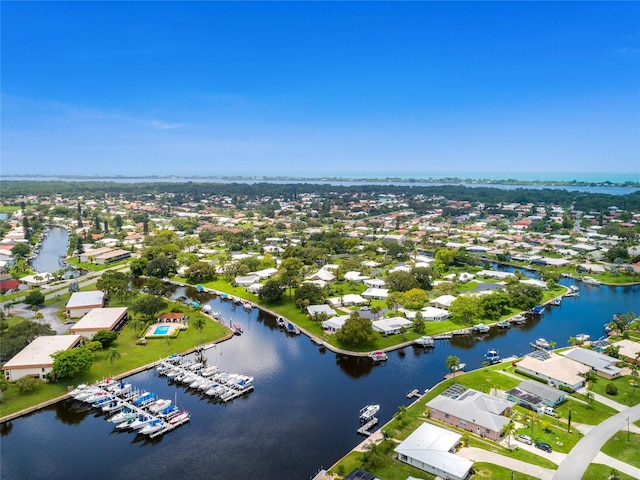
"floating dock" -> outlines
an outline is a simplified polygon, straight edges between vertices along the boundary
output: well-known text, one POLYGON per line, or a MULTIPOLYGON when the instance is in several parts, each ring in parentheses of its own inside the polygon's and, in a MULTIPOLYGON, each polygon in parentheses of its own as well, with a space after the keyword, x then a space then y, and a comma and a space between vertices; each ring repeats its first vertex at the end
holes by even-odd
POLYGON ((374 417, 365 424, 359 428, 357 429, 357 433, 365 436, 369 436, 373 433, 369 430, 372 428, 376 425, 378 424, 378 417, 374 417))

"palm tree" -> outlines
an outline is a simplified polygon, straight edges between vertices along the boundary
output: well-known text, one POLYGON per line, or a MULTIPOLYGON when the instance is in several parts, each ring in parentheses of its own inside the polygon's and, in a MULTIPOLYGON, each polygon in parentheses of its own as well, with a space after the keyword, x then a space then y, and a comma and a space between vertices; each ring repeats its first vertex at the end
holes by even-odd
POLYGON ((455 377, 455 373, 458 369, 460 365, 460 360, 457 356, 453 356, 451 355, 447 357, 446 364, 448 371, 453 371, 455 377))
POLYGON ((115 365, 116 361, 121 358, 121 354, 119 350, 115 348, 110 348, 107 353, 107 357, 111 364, 111 365, 115 365))
POLYGON ((200 340, 202 340, 202 333, 206 324, 206 320, 200 315, 196 315, 190 324, 199 332, 200 336, 200 340))
POLYGON ((516 430, 515 423, 511 421, 503 427, 502 432, 503 434, 507 436, 508 444, 510 450, 511 447, 511 439, 516 430))

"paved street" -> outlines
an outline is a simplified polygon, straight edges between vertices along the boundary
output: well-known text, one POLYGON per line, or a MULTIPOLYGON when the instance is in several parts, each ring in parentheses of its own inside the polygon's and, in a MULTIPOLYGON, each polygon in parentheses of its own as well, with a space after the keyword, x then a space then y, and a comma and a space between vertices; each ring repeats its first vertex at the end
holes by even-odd
POLYGON ((480 462, 486 462, 496 464, 511 470, 533 476, 542 480, 552 480, 554 472, 554 470, 541 467, 525 462, 475 447, 464 447, 457 454, 469 460, 480 462))
POLYGON ((561 463, 552 480, 578 480, 582 478, 589 464, 593 462, 596 456, 602 447, 613 435, 619 431, 627 428, 628 422, 632 423, 640 419, 640 404, 633 407, 627 408, 592 428, 574 447, 561 463))

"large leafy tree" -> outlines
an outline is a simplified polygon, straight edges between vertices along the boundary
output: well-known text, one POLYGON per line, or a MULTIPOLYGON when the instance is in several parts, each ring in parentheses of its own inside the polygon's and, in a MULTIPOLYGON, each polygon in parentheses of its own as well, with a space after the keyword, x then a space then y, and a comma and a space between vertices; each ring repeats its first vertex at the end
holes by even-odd
POLYGON ((157 313, 161 311, 167 307, 167 302, 160 298, 152 295, 148 295, 139 299, 133 304, 132 309, 133 312, 138 313, 148 318, 153 318, 157 313))
POLYGON ((411 273, 416 280, 420 289, 426 290, 430 290, 432 286, 432 281, 433 273, 431 269, 426 267, 416 267, 411 270, 411 273))
POLYGON ((104 292, 107 297, 113 294, 120 296, 123 296, 128 287, 129 282, 128 278, 124 273, 116 271, 108 271, 103 273, 100 279, 96 283, 96 288, 104 292))
POLYGON ((0 343, 0 359, 7 360, 16 354, 37 337, 44 335, 55 335, 56 332, 47 324, 42 324, 28 320, 26 320, 6 328, 2 333, 2 340, 0 343))
POLYGON ((336 332, 336 338, 339 343, 346 346, 355 347, 360 347, 372 344, 375 340, 375 332, 373 329, 371 319, 360 317, 355 311, 354 314, 349 317, 343 325, 341 329, 336 332))
POLYGON ((511 306, 520 310, 529 310, 539 303, 543 297, 543 292, 541 288, 535 285, 531 285, 524 283, 507 284, 507 293, 509 294, 511 306))
POLYGON ((324 303, 325 299, 324 297, 322 288, 314 284, 308 283, 304 283, 296 290, 295 297, 296 302, 304 300, 308 300, 310 305, 316 305, 324 303))
POLYGON ((461 320, 466 323, 470 323, 479 317, 480 309, 480 305, 478 297, 469 295, 457 297, 452 303, 449 309, 449 311, 454 319, 461 320))
POLYGON ((38 306, 43 304, 45 300, 45 299, 44 295, 38 290, 34 290, 27 294, 24 300, 25 304, 34 306, 38 305, 38 306))
POLYGON ((93 335, 91 340, 94 341, 100 342, 103 348, 108 348, 118 337, 118 333, 113 331, 107 330, 100 330, 93 335))
POLYGON ((492 320, 496 320, 506 313, 510 303, 509 295, 503 292, 494 292, 494 293, 480 297, 479 304, 480 310, 482 317, 492 320))
POLYGON ((389 273, 385 281, 386 285, 390 292, 405 292, 414 288, 418 288, 419 285, 415 277, 409 272, 399 270, 394 272, 389 273))
POLYGON ((163 254, 161 254, 149 261, 146 267, 146 274, 149 276, 153 276, 161 278, 168 277, 173 274, 177 272, 177 261, 163 254))
POLYGON ((185 276, 189 282, 198 284, 207 282, 215 280, 217 277, 215 266, 208 263, 199 261, 193 264, 189 267, 185 273, 185 276))
POLYGON ((405 308, 412 309, 421 309, 426 304, 428 300, 428 296, 426 292, 419 288, 414 288, 404 293, 403 298, 403 304, 405 308))
POLYGON ((90 369, 93 361, 93 356, 89 349, 83 347, 79 347, 64 351, 59 351, 53 354, 53 372, 56 378, 73 378, 79 373, 87 371, 90 369))
POLYGON ((273 279, 268 281, 263 285, 258 294, 259 298, 264 301, 268 303, 276 303, 281 300, 284 292, 283 288, 279 281, 273 279))

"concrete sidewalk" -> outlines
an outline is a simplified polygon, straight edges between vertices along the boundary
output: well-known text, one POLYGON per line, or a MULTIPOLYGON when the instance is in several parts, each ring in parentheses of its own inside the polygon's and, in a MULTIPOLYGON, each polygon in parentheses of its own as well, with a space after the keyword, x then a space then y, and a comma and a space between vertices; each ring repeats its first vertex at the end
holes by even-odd
POLYGON ((624 473, 631 476, 631 477, 640 479, 640 469, 636 467, 616 459, 607 455, 602 452, 598 452, 594 458, 592 463, 596 463, 605 465, 613 468, 620 472, 624 473))

